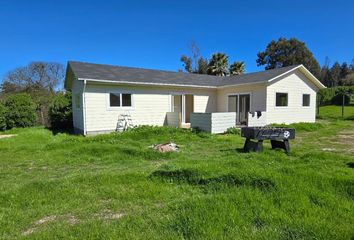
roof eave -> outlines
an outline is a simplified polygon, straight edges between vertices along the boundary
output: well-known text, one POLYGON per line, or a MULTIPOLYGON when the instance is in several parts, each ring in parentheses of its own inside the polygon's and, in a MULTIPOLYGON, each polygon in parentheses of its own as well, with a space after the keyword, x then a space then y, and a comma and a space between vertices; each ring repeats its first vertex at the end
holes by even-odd
POLYGON ((91 82, 99 82, 103 83, 120 84, 128 85, 145 86, 152 86, 171 87, 182 87, 199 88, 215 89, 219 88, 217 86, 199 85, 179 84, 172 84, 162 83, 142 82, 122 81, 107 80, 101 79, 83 78, 79 78, 77 79, 83 81, 85 80, 91 82))
POLYGON ((296 66, 293 68, 275 77, 268 80, 267 82, 271 83, 272 82, 291 72, 292 72, 297 69, 301 70, 311 81, 312 82, 320 89, 327 88, 308 70, 303 64, 296 66))

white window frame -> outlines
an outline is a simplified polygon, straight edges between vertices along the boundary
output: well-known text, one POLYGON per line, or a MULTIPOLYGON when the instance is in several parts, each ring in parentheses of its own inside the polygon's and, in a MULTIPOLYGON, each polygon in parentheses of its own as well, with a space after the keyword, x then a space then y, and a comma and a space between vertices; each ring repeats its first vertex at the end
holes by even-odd
POLYGON ((309 93, 304 93, 301 95, 302 99, 302 105, 300 105, 304 108, 310 108, 311 106, 311 94, 309 93), (308 95, 309 97, 309 105, 308 106, 304 106, 303 96, 305 95, 308 95))
POLYGON ((236 122, 239 123, 240 101, 240 95, 249 95, 250 97, 250 108, 249 112, 252 112, 253 110, 252 106, 253 92, 237 92, 235 93, 230 93, 226 94, 226 112, 228 112, 229 100, 229 96, 237 96, 237 109, 238 111, 236 113, 236 122))
POLYGON ((275 101, 274 104, 275 108, 285 108, 289 107, 289 98, 290 100, 289 95, 289 93, 285 91, 280 91, 282 92, 275 92, 274 97, 275 101), (285 106, 277 106, 277 93, 283 94, 287 94, 287 105, 285 106))
POLYGON ((134 94, 132 92, 126 91, 108 91, 106 95, 106 100, 107 110, 134 110, 134 105, 135 107, 134 100, 134 94), (110 103, 110 94, 119 94, 120 96, 120 106, 111 106, 110 103), (122 106, 123 102, 122 101, 122 94, 130 94, 131 96, 131 106, 122 106))

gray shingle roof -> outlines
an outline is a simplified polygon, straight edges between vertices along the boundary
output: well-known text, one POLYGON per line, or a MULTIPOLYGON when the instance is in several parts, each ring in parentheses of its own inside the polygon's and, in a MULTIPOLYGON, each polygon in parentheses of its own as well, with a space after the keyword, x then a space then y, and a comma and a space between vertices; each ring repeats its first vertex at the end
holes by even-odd
POLYGON ((281 68, 258 72, 251 73, 240 75, 223 77, 197 74, 193 74, 178 72, 146 69, 99 64, 88 63, 72 61, 69 61, 68 64, 77 78, 85 79, 106 80, 117 82, 147 83, 159 85, 184 85, 206 87, 219 87, 228 85, 232 85, 256 83, 266 82, 271 79, 298 66, 292 66, 281 68))

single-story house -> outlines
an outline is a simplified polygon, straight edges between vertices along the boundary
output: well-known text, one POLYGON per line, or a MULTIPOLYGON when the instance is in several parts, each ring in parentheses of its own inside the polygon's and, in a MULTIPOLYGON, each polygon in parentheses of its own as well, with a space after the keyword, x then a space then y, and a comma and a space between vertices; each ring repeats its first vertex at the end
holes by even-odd
POLYGON ((155 125, 159 126, 168 125, 184 127, 197 127, 213 132, 221 132, 231 126, 262 126, 275 123, 315 122, 316 108, 316 92, 326 87, 302 65, 292 66, 233 76, 215 76, 156 70, 68 61, 65 83, 65 88, 72 91, 73 113, 73 122, 76 132, 88 135, 116 131, 119 116, 123 114, 129 115, 133 125, 155 125))

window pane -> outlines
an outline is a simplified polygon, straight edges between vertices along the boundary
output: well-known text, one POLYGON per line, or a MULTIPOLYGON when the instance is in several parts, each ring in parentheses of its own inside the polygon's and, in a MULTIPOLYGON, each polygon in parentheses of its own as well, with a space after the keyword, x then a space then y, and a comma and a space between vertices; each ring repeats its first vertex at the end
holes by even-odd
POLYGON ((276 106, 288 106, 288 94, 286 93, 276 93, 276 106))
POLYGON ((231 95, 229 96, 228 97, 228 112, 237 112, 238 102, 237 103, 238 97, 237 95, 231 95))
POLYGON ((303 106, 310 106, 310 94, 303 94, 303 106))
POLYGON ((120 94, 114 93, 110 93, 110 106, 113 107, 120 107, 120 94))
POLYGON ((132 106, 131 103, 131 94, 122 94, 122 106, 130 106, 128 107, 132 106))

